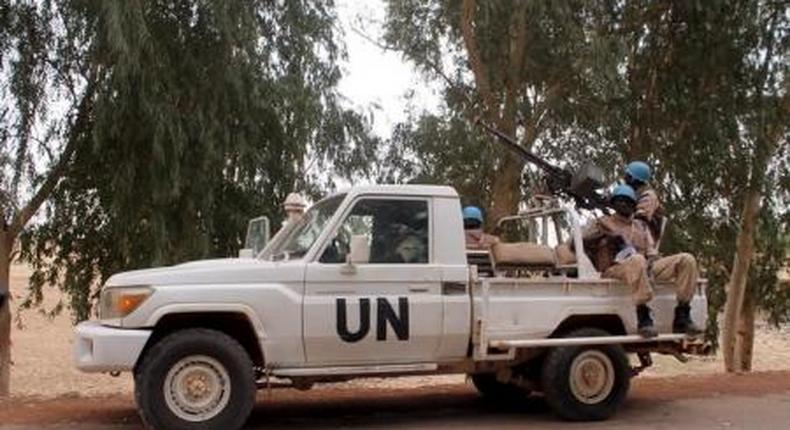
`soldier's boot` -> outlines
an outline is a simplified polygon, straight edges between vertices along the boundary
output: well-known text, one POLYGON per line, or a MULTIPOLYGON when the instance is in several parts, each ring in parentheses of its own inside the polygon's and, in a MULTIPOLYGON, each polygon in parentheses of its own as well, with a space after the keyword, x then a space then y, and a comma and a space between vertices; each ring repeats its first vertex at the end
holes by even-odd
POLYGON ((638 324, 637 327, 638 328, 637 333, 643 337, 648 338, 656 337, 658 334, 651 316, 651 309, 647 305, 643 304, 636 307, 638 324))
POLYGON ((689 303, 678 303, 675 309, 673 324, 673 333, 684 334, 691 336, 696 336, 704 332, 691 320, 691 309, 689 303))

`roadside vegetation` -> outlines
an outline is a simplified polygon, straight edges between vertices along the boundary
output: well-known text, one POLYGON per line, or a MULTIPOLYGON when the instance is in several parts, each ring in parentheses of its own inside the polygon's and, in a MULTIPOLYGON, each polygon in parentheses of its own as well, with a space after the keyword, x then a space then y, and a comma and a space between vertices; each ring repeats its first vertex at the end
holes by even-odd
POLYGON ((456 187, 467 202, 487 208, 489 221, 513 211, 539 187, 539 174, 491 142, 473 121, 482 118, 540 155, 563 164, 600 163, 614 183, 626 161, 641 158, 656 167, 656 183, 671 219, 664 252, 691 251, 702 261, 708 278, 711 316, 724 315, 708 335, 721 340, 727 372, 751 369, 756 313, 763 312, 777 326, 790 319, 790 288, 777 282, 777 273, 787 260, 790 219, 790 3, 764 0, 690 2, 660 1, 604 2, 441 1, 387 0, 385 23, 363 23, 383 30, 370 38, 384 49, 396 50, 430 82, 444 89, 439 112, 428 112, 413 103, 408 121, 396 125, 389 141, 372 135, 366 115, 344 108, 337 87, 345 52, 332 2, 302 2, 162 0, 150 1, 0 0, 0 230, 0 293, 8 293, 11 262, 21 260, 33 267, 28 292, 0 307, 0 397, 9 394, 11 307, 32 308, 44 303, 45 285, 56 284, 66 297, 45 310, 56 314, 67 309, 76 321, 91 316, 97 286, 114 272, 199 258, 233 256, 240 247, 247 219, 266 214, 278 225, 282 200, 294 189, 316 197, 334 188, 336 179, 447 184, 456 187))

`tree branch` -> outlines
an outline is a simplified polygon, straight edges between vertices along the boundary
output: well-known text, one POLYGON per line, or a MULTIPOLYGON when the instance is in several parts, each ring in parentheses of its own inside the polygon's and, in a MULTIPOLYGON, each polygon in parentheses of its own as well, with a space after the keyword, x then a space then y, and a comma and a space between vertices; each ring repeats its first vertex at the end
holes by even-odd
MULTIPOLYGON (((371 44, 383 50, 397 52, 403 54, 406 50, 393 45, 382 43, 360 29, 359 29, 351 25, 351 31, 357 34, 371 44)), ((438 77, 442 78, 449 87, 454 88, 459 85, 451 79, 444 71, 442 67, 426 57, 423 60, 428 67, 426 67, 438 75, 438 77)))
MULTIPOLYGON (((527 40, 526 22, 527 10, 526 12, 527 2, 521 2, 512 17, 509 53, 509 63, 506 86, 505 105, 505 110, 504 117, 509 121, 515 124, 516 118, 516 109, 520 84, 519 76, 524 63, 527 40)), ((515 131, 515 125, 513 129, 511 133, 515 131)))
POLYGON ((491 90, 491 85, 485 64, 482 59, 478 44, 474 33, 473 22, 476 6, 475 0, 463 0, 461 15, 460 27, 463 40, 468 54, 469 64, 475 78, 478 90, 489 113, 494 114, 497 110, 497 105, 496 100, 491 90))
POLYGON ((43 182, 28 203, 13 216, 8 229, 8 235, 11 239, 16 238, 32 217, 51 194, 67 170, 68 166, 91 116, 96 83, 90 81, 77 109, 77 115, 70 132, 68 140, 59 160, 51 169, 43 182))

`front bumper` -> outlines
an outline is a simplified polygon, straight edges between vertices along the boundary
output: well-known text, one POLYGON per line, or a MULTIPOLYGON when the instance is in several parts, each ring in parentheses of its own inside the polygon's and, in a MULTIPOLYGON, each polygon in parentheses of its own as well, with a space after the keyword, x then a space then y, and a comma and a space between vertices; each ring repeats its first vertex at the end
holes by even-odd
POLYGON ((73 360, 76 367, 83 372, 100 372, 129 371, 133 369, 146 343, 152 334, 152 330, 138 329, 125 329, 103 326, 97 321, 88 321, 75 326, 75 335, 73 347, 73 360))

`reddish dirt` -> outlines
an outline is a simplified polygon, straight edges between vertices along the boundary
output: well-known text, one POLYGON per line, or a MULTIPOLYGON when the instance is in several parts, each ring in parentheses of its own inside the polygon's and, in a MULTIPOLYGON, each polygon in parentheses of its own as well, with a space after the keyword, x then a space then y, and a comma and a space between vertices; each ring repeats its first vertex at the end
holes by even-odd
MULTIPOLYGON (((297 423, 305 420, 319 422, 323 419, 339 419, 360 414, 385 411, 392 414, 415 412, 415 408, 422 410, 421 414, 430 414, 432 410, 447 409, 464 409, 480 407, 480 401, 472 386, 457 384, 404 389, 342 388, 327 387, 305 392, 286 390, 262 391, 259 396, 259 403, 251 419, 251 424, 275 421, 297 423)), ((83 425, 87 424, 140 426, 133 399, 128 395, 117 396, 91 397, 66 396, 52 399, 26 398, 14 398, 0 402, 0 424, 17 425, 83 425)), ((790 370, 734 375, 709 375, 635 379, 628 401, 631 405, 666 402, 681 399, 700 399, 723 396, 757 397, 790 392, 790 370)))

